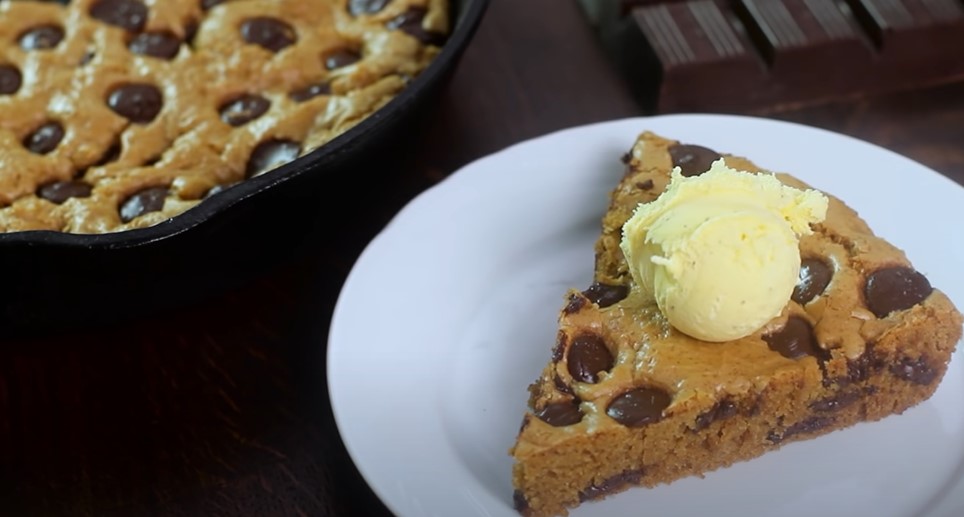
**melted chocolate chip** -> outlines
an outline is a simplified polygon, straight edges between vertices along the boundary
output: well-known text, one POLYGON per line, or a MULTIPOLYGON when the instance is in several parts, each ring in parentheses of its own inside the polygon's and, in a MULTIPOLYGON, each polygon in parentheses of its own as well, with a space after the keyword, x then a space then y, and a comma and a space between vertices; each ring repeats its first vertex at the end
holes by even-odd
POLYGON ((246 168, 246 177, 249 178, 273 169, 298 157, 300 153, 300 144, 294 141, 277 139, 278 140, 268 140, 258 145, 252 152, 249 158, 246 168))
POLYGON ((553 427, 564 427, 578 423, 583 419, 583 414, 579 408, 579 401, 575 400, 570 402, 561 402, 551 403, 534 415, 540 419, 553 427))
POLYGON ((643 469, 628 470, 606 479, 600 483, 591 485, 579 493, 580 502, 597 499, 606 495, 614 492, 628 485, 638 485, 640 482, 645 472, 643 469))
POLYGON ((564 307, 563 312, 568 315, 574 314, 578 312, 584 308, 589 301, 583 296, 574 293, 570 295, 566 306, 564 307))
POLYGON ((789 359, 798 359, 810 355, 817 356, 821 351, 818 346, 811 325, 801 317, 791 315, 782 329, 763 336, 764 340, 770 349, 789 359))
POLYGON ((115 88, 109 93, 107 104, 113 111, 135 123, 149 123, 157 116, 163 105, 163 98, 159 89, 153 85, 137 83, 128 83, 115 88))
POLYGON ((735 403, 730 400, 721 400, 714 405, 711 409, 697 416, 696 423, 694 430, 699 431, 704 429, 714 422, 720 420, 726 419, 731 417, 737 413, 737 407, 735 403))
POLYGON ((791 297, 792 300, 802 305, 806 304, 822 293, 830 283, 833 273, 829 265, 821 259, 813 258, 802 259, 799 274, 798 282, 793 291, 791 297))
POLYGON ((292 26, 278 19, 267 17, 255 17, 246 20, 241 24, 240 31, 245 42, 254 44, 273 52, 277 52, 297 42, 297 34, 292 26))
POLYGON ((9 64, 2 64, 0 67, 0 95, 12 95, 18 91, 22 84, 22 76, 18 68, 9 64))
POLYGON ((30 151, 37 154, 46 154, 52 151, 59 145, 65 134, 63 127, 59 122, 53 121, 44 124, 38 128, 24 139, 23 144, 30 151))
POLYGON ((568 385, 559 375, 555 375, 553 381, 554 386, 558 392, 568 395, 574 395, 574 392, 571 386, 568 385))
POLYGON ((270 107, 270 102, 265 98, 258 95, 250 94, 244 94, 223 104, 219 108, 220 116, 223 121, 228 124, 235 127, 243 125, 263 115, 270 107))
POLYGON ((596 282, 591 285, 588 289, 582 292, 586 297, 601 308, 606 308, 622 300, 627 296, 629 291, 628 286, 622 285, 609 285, 596 282))
POLYGON ((515 510, 520 513, 523 514, 529 510, 529 506, 528 502, 523 494, 520 490, 514 490, 513 495, 513 505, 515 510))
POLYGON ((925 276, 911 268, 902 266, 895 266, 877 270, 868 276, 865 287, 865 297, 868 308, 879 318, 884 318, 892 312, 907 309, 921 302, 931 294, 932 288, 925 276))
POLYGON ((937 379, 938 373, 928 362, 924 357, 915 360, 905 357, 895 364, 891 365, 890 370, 892 374, 899 378, 912 383, 920 385, 929 385, 937 379))
POLYGON ((361 55, 357 51, 350 49, 339 49, 325 54, 324 61, 326 69, 331 70, 351 65, 357 62, 361 59, 361 55))
POLYGON ((185 23, 184 30, 184 43, 193 47, 195 38, 199 29, 199 21, 195 19, 191 19, 185 23))
POLYGON ((873 373, 882 369, 884 365, 883 361, 878 357, 874 350, 872 343, 867 342, 864 353, 855 359, 847 361, 847 377, 841 380, 841 384, 848 384, 862 382, 869 378, 873 373))
POLYGON ((224 3, 225 0, 202 0, 201 5, 202 9, 207 10, 217 5, 224 3))
POLYGON ((574 338, 567 354, 568 370, 574 380, 587 383, 598 383, 598 373, 604 371, 608 372, 614 364, 614 359, 603 338, 596 334, 588 333, 582 333, 574 338))
POLYGON ((351 15, 356 16, 367 14, 374 14, 380 12, 391 0, 349 0, 348 5, 348 11, 351 15))
POLYGON ((147 32, 139 34, 132 39, 128 44, 128 48, 132 53, 154 57, 162 59, 172 59, 178 54, 181 44, 181 40, 173 33, 166 31, 160 31, 158 32, 147 32))
POLYGON ((98 161, 92 165, 97 166, 102 166, 118 159, 122 150, 122 144, 119 137, 104 153, 98 161))
POLYGON ((90 9, 90 15, 94 18, 111 25, 119 27, 132 32, 140 32, 146 24, 149 12, 146 6, 141 2, 137 0, 102 0, 94 4, 90 9))
POLYGON ((57 204, 61 204, 70 198, 77 197, 89 197, 92 189, 91 185, 81 181, 60 181, 41 186, 37 191, 37 195, 42 198, 57 204))
POLYGON ((555 364, 562 359, 563 355, 567 342, 567 336, 564 331, 560 330, 557 333, 556 345, 553 349, 552 355, 552 359, 555 364))
POLYGON ((818 400, 811 403, 809 407, 815 411, 820 412, 831 412, 838 411, 853 404, 855 402, 860 399, 862 395, 859 391, 843 391, 833 396, 818 400))
POLYGON ((708 148, 696 145, 678 144, 671 146, 668 150, 674 166, 679 166, 683 176, 696 176, 708 171, 713 162, 721 158, 720 154, 708 148))
POLYGON ((134 194, 127 198, 121 205, 119 209, 120 218, 122 222, 126 223, 142 215, 147 213, 161 210, 168 193, 168 187, 150 187, 134 194))
POLYGON ((612 400, 606 410, 608 416, 623 425, 629 427, 639 427, 659 421, 662 417, 662 411, 670 405, 671 396, 659 388, 633 388, 619 395, 612 400))
POLYGON ((54 25, 41 25, 30 29, 21 34, 18 40, 21 48, 26 51, 51 49, 57 46, 64 38, 64 32, 61 27, 54 25))
POLYGON ((330 86, 326 83, 318 83, 291 92, 288 97, 297 102, 303 102, 318 96, 330 94, 330 86))
POLYGON ((647 180, 640 182, 635 183, 635 187, 641 190, 650 190, 654 187, 654 183, 652 179, 647 179, 647 180))
POLYGON ((417 39, 424 44, 439 46, 445 41, 445 35, 437 32, 424 30, 422 23, 427 12, 425 8, 417 7, 410 7, 407 11, 393 18, 386 23, 386 27, 391 30, 399 29, 417 39))
POLYGON ((794 435, 811 433, 825 428, 830 426, 835 422, 831 417, 814 416, 803 420, 792 425, 785 430, 780 440, 784 440, 794 435))

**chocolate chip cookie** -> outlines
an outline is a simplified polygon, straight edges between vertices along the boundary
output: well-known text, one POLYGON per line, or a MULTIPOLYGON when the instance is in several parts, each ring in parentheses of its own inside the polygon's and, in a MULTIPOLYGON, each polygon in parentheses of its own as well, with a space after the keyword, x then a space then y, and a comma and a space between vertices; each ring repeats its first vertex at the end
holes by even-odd
MULTIPOLYGON (((940 382, 962 333, 962 317, 951 301, 914 267, 901 250, 877 236, 853 210, 832 195, 825 222, 811 226, 814 234, 800 237, 800 279, 782 313, 752 335, 722 344, 699 341, 674 329, 654 304, 641 303, 631 295, 631 278, 619 246, 622 227, 637 205, 655 200, 666 187, 673 167, 678 166, 684 175, 699 175, 720 157, 733 169, 764 172, 749 160, 644 132, 624 159, 628 169, 613 192, 597 243, 594 283, 584 291, 571 290, 560 313, 557 339, 549 362, 530 390, 529 407, 512 450, 515 507, 524 515, 532 517, 566 514, 567 508, 638 485, 651 487, 751 459, 792 441, 808 439, 864 421, 873 421, 901 412, 931 397, 940 382)), ((788 174, 776 175, 784 183, 801 189, 808 186, 788 174)))
POLYGON ((51 230, 75 233, 107 233, 159 224, 244 180, 271 170, 329 142, 389 102, 436 57, 449 29, 447 0, 169 0, 162 3, 145 0, 73 0, 69 2, 0 1, 0 149, 0 231, 51 230))

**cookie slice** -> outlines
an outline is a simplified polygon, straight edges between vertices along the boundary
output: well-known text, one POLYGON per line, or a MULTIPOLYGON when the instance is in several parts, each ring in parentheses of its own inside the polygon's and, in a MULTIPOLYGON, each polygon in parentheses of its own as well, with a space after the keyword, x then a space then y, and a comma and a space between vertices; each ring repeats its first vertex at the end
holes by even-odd
MULTIPOLYGON (((801 270, 799 283, 781 314, 747 337, 721 343, 702 342, 674 329, 656 307, 629 295, 633 284, 619 245, 622 227, 638 204, 655 200, 667 186, 673 166, 679 166, 684 175, 699 175, 721 156, 714 151, 644 132, 624 159, 628 170, 613 191, 597 244, 594 283, 584 291, 571 290, 559 315, 558 338, 548 363, 530 389, 529 407, 512 450, 515 506, 522 515, 536 517, 567 514, 567 508, 638 485, 650 487, 750 459, 793 441, 808 439, 864 421, 873 421, 901 412, 931 397, 939 383, 962 332, 962 317, 949 298, 918 273, 902 251, 877 236, 853 210, 831 195, 826 219, 800 240, 801 270)), ((722 156, 729 167, 756 173, 764 171, 744 157, 722 156)), ((781 182, 801 189, 808 186, 790 175, 777 174, 781 182)))

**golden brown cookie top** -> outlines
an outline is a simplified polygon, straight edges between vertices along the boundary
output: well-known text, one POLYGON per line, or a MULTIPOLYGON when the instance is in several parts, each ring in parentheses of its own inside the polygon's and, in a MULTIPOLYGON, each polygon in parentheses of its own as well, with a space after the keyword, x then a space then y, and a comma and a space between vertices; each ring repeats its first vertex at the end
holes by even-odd
POLYGON ((434 0, 75 0, 65 5, 51 2, 11 1, 0 4, 0 148, 0 231, 48 229, 80 233, 103 233, 153 225, 198 204, 204 198, 319 147, 351 127, 388 102, 436 56, 448 30, 447 2, 434 0))

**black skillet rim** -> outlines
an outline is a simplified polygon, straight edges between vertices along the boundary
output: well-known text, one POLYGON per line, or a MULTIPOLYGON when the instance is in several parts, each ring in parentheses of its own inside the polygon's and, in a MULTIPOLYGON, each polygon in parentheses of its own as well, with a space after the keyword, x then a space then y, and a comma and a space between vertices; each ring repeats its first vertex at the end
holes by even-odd
POLYGON ((432 63, 401 92, 384 106, 347 131, 318 148, 290 162, 264 174, 244 181, 170 219, 149 227, 104 234, 78 234, 47 230, 34 230, 0 233, 0 249, 25 245, 35 249, 44 248, 106 250, 136 248, 173 238, 193 229, 263 191, 276 189, 304 174, 321 174, 326 164, 332 163, 362 143, 365 136, 401 115, 409 104, 414 103, 424 88, 440 79, 448 70, 448 66, 469 44, 487 8, 489 0, 452 0, 451 5, 465 4, 459 9, 449 37, 432 63))

